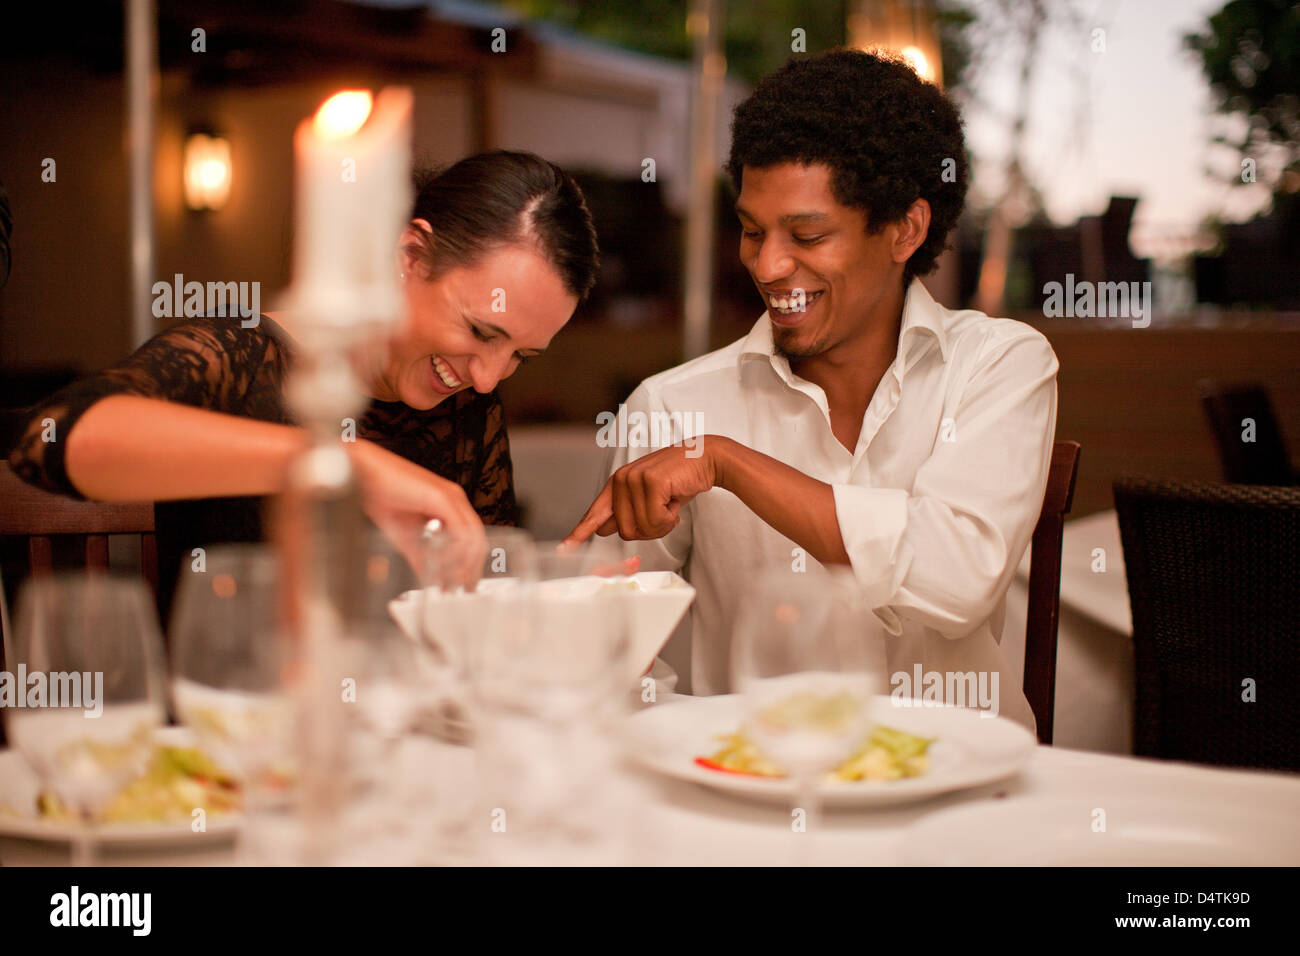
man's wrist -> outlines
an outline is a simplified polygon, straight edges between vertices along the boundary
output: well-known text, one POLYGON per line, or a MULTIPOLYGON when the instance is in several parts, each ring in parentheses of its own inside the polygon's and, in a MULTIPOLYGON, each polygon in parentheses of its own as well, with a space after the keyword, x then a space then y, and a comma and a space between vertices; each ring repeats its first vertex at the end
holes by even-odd
POLYGON ((728 467, 732 460, 735 442, 726 436, 708 435, 702 438, 706 455, 711 467, 714 487, 728 490, 728 467))

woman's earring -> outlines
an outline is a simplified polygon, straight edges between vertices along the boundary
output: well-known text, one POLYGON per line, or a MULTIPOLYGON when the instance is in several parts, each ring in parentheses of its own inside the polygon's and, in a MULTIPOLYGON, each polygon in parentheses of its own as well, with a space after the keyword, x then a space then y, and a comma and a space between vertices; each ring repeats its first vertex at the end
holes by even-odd
POLYGON ((404 272, 400 272, 402 273, 399 273, 399 278, 403 280, 404 280, 406 276, 404 272))

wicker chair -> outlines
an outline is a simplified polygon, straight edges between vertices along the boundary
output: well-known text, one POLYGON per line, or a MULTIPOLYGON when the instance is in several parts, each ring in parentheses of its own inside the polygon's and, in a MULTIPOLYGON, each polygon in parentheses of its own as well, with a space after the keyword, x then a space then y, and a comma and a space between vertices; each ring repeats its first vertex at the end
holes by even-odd
POLYGON ((1136 681, 1134 749, 1137 755, 1216 764, 1300 770, 1300 488, 1123 478, 1113 484, 1133 615, 1136 681), (1252 686, 1254 702, 1245 700, 1252 686))

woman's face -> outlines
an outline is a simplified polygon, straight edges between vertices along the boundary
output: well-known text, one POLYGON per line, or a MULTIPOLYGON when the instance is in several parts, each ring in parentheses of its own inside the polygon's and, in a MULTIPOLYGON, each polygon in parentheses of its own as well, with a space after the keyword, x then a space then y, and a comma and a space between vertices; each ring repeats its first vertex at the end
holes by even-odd
MULTIPOLYGON (((427 280, 415 260, 402 252, 407 323, 392 343, 384 381, 390 394, 377 397, 399 400, 414 409, 427 410, 460 390, 471 387, 486 394, 514 372, 525 359, 544 351, 575 310, 578 299, 567 290, 556 270, 530 245, 505 245, 487 253, 471 266, 454 268, 433 280, 427 280)), ((404 237, 404 244, 415 238, 413 230, 404 237)))

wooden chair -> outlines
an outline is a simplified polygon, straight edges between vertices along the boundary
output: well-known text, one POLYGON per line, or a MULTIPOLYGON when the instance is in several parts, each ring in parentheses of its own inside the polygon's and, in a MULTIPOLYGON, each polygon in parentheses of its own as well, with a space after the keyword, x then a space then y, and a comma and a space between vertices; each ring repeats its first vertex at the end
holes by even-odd
POLYGON ((6 462, 0 462, 0 538, 26 538, 28 573, 47 574, 54 570, 53 538, 66 535, 80 540, 87 570, 107 570, 109 565, 109 534, 140 535, 141 572, 156 594, 158 583, 157 552, 154 531, 154 507, 152 502, 112 503, 82 501, 44 491, 19 479, 6 462))
MULTIPOLYGON (((109 534, 139 535, 141 571, 156 596, 158 592, 158 566, 153 503, 107 503, 82 501, 44 491, 21 480, 4 461, 0 461, 0 539, 24 539, 26 574, 49 574, 54 571, 55 539, 72 539, 83 554, 86 570, 107 570, 109 566, 109 534)), ((5 631, 11 622, 6 614, 0 613, 0 669, 5 666, 3 648, 9 636, 5 631)), ((0 725, 0 747, 5 743, 3 727, 0 725)), ((0 587, 0 612, 6 597, 0 587)))
POLYGON ((1059 441, 1054 444, 1042 510, 1032 538, 1027 613, 1023 689, 1035 717, 1039 742, 1051 745, 1053 733, 1058 624, 1059 620, 1061 559, 1064 517, 1070 511, 1077 475, 1080 444, 1072 441, 1059 441))

